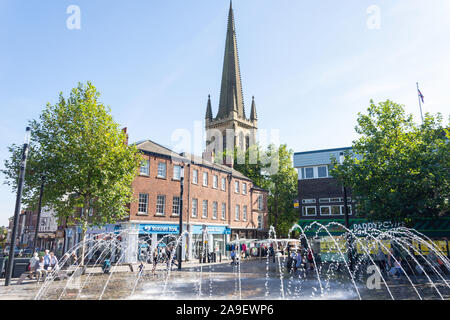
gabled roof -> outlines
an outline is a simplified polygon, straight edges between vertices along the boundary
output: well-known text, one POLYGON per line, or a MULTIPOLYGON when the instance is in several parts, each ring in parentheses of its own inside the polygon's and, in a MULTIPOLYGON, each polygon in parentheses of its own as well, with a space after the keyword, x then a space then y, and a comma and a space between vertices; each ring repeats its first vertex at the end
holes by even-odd
POLYGON ((223 172, 228 174, 232 174, 232 176, 241 179, 242 179, 254 182, 248 177, 247 177, 238 171, 225 165, 210 162, 206 160, 201 157, 185 153, 180 154, 149 139, 145 140, 142 140, 132 144, 145 153, 154 154, 152 155, 161 156, 174 159, 174 160, 186 163, 199 165, 205 167, 223 172))

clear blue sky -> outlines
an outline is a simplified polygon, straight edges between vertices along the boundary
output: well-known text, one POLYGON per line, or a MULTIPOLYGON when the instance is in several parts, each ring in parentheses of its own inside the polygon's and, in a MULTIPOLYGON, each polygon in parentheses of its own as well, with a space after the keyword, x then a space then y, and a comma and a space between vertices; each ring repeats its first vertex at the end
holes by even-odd
MULTIPOLYGON (((229 0, 105 1, 57 0, 35 1, 0 0, 0 109, 0 166, 4 164, 9 144, 22 142, 27 120, 37 117, 47 102, 54 103, 62 90, 65 95, 79 82, 92 81, 102 94, 102 100, 111 107, 115 120, 128 128, 131 142, 147 138, 172 147, 171 134, 177 129, 194 130, 194 121, 203 121, 208 93, 212 97, 213 113, 217 112, 229 0), (70 30, 66 27, 67 7, 73 4, 81 8, 81 30, 70 30)), ((316 0, 234 0, 238 44, 245 102, 248 114, 252 95, 255 95, 260 129, 279 129, 281 143, 286 143, 295 151, 347 146, 357 137, 354 130, 357 113, 365 111, 371 98, 379 102, 388 98, 406 105, 406 110, 420 119, 415 85, 418 80, 425 98, 424 111, 441 112, 448 118, 450 94, 450 0, 369 0, 316 0), (369 29, 366 24, 370 16, 366 9, 375 4, 380 10, 380 29, 369 29)), ((15 197, 6 186, 0 185, 0 225, 6 225, 8 217, 13 214, 15 197)))

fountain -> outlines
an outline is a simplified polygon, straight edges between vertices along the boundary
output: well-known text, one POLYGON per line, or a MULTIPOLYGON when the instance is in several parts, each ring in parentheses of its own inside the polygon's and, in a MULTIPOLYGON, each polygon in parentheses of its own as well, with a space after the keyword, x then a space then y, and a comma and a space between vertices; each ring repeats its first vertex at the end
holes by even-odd
MULTIPOLYGON (((166 235, 149 247, 150 234, 139 239, 139 251, 136 263, 125 263, 129 253, 126 230, 100 234, 87 238, 85 266, 75 264, 70 266, 72 273, 67 279, 58 280, 58 270, 51 271, 43 283, 36 284, 35 299, 206 299, 308 299, 450 299, 450 260, 446 253, 426 236, 412 229, 401 227, 385 230, 374 229, 353 231, 336 222, 322 224, 316 221, 304 227, 294 224, 287 239, 278 239, 274 228, 270 227, 267 239, 253 241, 259 256, 246 259, 241 258, 240 243, 246 240, 237 238, 230 243, 236 244, 239 263, 232 265, 229 260, 219 263, 201 263, 197 260, 183 263, 182 270, 172 270, 172 265, 177 259, 177 249, 184 235, 166 235), (303 265, 298 269, 286 264, 294 261, 283 252, 289 246, 303 257, 303 265), (111 270, 107 273, 102 272, 102 265, 106 259, 111 260, 111 270), (155 254, 159 262, 154 274, 152 263, 155 254), (383 270, 387 261, 398 269, 383 270), (334 235, 332 231, 338 228, 344 231, 344 235, 334 235), (300 235, 294 239, 290 237, 295 230, 300 235), (388 273, 393 270, 400 274, 393 276, 388 273), (312 254, 308 260, 307 254, 310 249, 312 254), (386 261, 378 260, 384 255, 386 261), (204 295, 205 287, 208 294, 204 295)), ((81 251, 81 243, 70 249, 59 262, 63 270, 70 264, 70 253, 81 251)), ((206 249, 203 244, 201 254, 205 257, 206 249)))

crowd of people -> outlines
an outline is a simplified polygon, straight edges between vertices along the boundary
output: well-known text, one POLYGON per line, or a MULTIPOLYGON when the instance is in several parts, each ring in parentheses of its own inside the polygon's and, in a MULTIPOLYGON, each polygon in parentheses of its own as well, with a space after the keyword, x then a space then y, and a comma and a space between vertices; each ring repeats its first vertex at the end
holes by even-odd
POLYGON ((31 273, 31 277, 36 276, 37 280, 45 279, 49 272, 56 270, 60 268, 58 259, 54 253, 49 251, 45 249, 44 256, 39 257, 39 253, 35 252, 29 261, 28 269, 31 273))

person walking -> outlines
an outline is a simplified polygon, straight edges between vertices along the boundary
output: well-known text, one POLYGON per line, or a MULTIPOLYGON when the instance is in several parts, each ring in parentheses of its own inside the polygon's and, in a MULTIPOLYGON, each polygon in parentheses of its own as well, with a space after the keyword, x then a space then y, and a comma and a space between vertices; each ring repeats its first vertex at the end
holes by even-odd
POLYGON ((231 257, 232 261, 231 264, 233 265, 237 264, 235 263, 236 261, 236 253, 234 249, 231 251, 231 257))
POLYGON ((152 272, 153 276, 155 276, 156 268, 158 261, 158 248, 156 247, 153 251, 152 255, 152 259, 153 265, 152 272))

